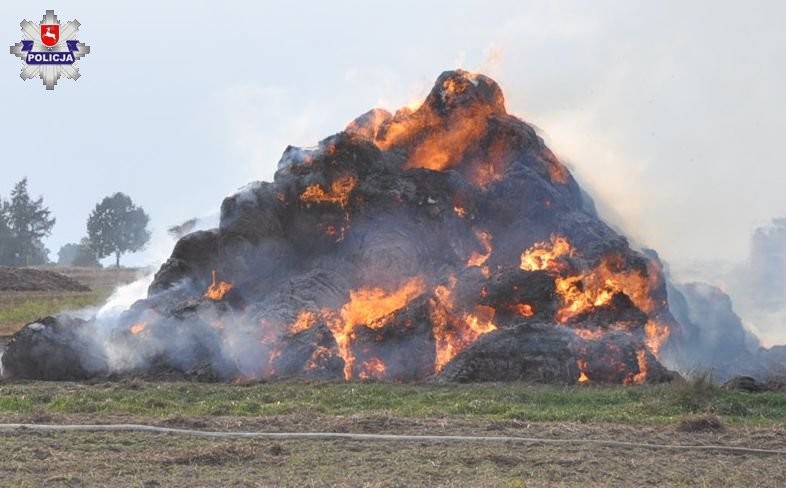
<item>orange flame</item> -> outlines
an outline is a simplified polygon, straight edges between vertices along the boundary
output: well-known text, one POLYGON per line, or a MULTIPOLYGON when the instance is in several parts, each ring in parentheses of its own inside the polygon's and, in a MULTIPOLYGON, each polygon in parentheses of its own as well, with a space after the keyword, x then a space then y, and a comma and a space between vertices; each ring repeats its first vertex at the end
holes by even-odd
POLYGON ((564 269, 564 265, 557 260, 566 256, 574 256, 574 251, 568 240, 564 237, 551 234, 550 241, 536 243, 522 253, 521 258, 520 269, 527 271, 547 270, 554 271, 560 271, 564 269))
POLYGON ((579 369, 580 374, 578 380, 577 380, 579 384, 584 384, 590 381, 589 376, 586 371, 588 367, 588 362, 584 359, 577 359, 577 365, 579 369))
POLYGON ((301 332, 310 328, 316 323, 317 316, 315 313, 308 311, 301 311, 298 316, 294 324, 290 328, 290 332, 294 334, 301 332))
MULTIPOLYGON (((456 115, 454 123, 445 128, 441 115, 437 113, 428 105, 422 105, 417 112, 402 111, 403 117, 398 114, 387 126, 384 134, 379 134, 375 142, 380 148, 385 149, 412 138, 419 133, 425 135, 414 148, 404 168, 424 168, 441 171, 449 168, 458 163, 467 147, 474 141, 478 140, 487 129, 486 117, 491 111, 487 106, 460 109, 461 113, 456 115)), ((443 99, 463 92, 464 87, 449 79, 442 86, 443 99)))
POLYGON ((602 329, 589 329, 578 327, 572 328, 572 330, 576 336, 588 341, 593 341, 601 339, 605 335, 605 331, 602 329))
MULTIPOLYGON (((595 308, 609 304, 617 293, 624 293, 639 310, 649 315, 656 311, 656 304, 652 297, 651 290, 657 285, 658 273, 650 264, 646 272, 634 269, 625 270, 620 255, 611 254, 604 257, 595 268, 583 274, 571 276, 556 276, 555 287, 557 294, 561 297, 562 305, 555 317, 558 322, 565 323, 574 318, 595 308)), ((544 270, 563 272, 566 267, 557 260, 564 256, 573 256, 575 252, 565 237, 552 235, 549 242, 536 243, 522 254, 520 268, 527 271, 544 270)), ((670 332, 668 326, 651 319, 645 325, 645 343, 649 350, 657 356, 662 346, 668 339, 670 332)), ((604 332, 579 329, 575 331, 578 336, 588 340, 598 340, 604 332)))
POLYGON ((649 278, 637 270, 617 271, 614 261, 614 257, 605 257, 597 267, 583 275, 564 278, 558 277, 555 281, 557 292, 562 298, 563 306, 557 313, 556 319, 562 324, 574 317, 598 307, 608 304, 616 293, 623 293, 629 297, 636 307, 645 313, 650 313, 656 308, 650 296, 650 283, 649 278))
POLYGON ((645 334, 645 344, 652 353, 658 358, 661 349, 670 336, 670 329, 665 325, 653 320, 651 320, 646 323, 644 328, 645 334))
POLYGON ((221 301, 225 296, 233 287, 231 283, 217 280, 217 273, 214 269, 212 272, 212 283, 204 293, 204 297, 210 299, 214 301, 221 301))
POLYGON ((637 360, 639 371, 638 373, 632 373, 624 379, 623 383, 627 385, 634 384, 643 384, 646 380, 648 369, 646 351, 642 349, 636 352, 637 360))
POLYGON ((130 332, 135 335, 139 334, 140 333, 145 330, 146 326, 146 322, 140 322, 135 324, 130 327, 130 332))
POLYGON ((358 182, 353 176, 344 176, 332 182, 329 191, 325 191, 319 184, 309 185, 299 197, 302 202, 307 203, 325 203, 338 205, 344 209, 348 205, 350 194, 358 182))
MULTIPOLYGON (((487 131, 490 118, 501 107, 475 103, 455 107, 446 121, 443 114, 431 104, 423 104, 414 112, 407 109, 400 110, 393 118, 385 122, 376 135, 375 143, 379 148, 386 150, 396 147, 406 146, 410 148, 408 159, 404 165, 404 169, 421 168, 442 171, 452 168, 462 163, 467 156, 475 159, 473 166, 466 168, 469 172, 468 176, 475 184, 482 186, 495 179, 501 174, 505 163, 498 155, 498 151, 484 150, 484 157, 489 158, 488 162, 478 161, 479 155, 472 153, 472 148, 477 148, 487 131), (477 165, 484 165, 488 167, 480 171, 475 170, 477 165)), ((446 79, 440 88, 440 95, 444 103, 466 91, 473 84, 477 83, 476 78, 467 75, 465 79, 446 79)))
POLYGON ((341 309, 337 318, 333 313, 328 313, 327 323, 338 345, 340 355, 344 360, 344 375, 347 380, 351 379, 355 357, 351 350, 351 343, 354 338, 354 328, 363 325, 372 329, 377 329, 383 327, 387 321, 381 320, 394 312, 403 308, 414 298, 422 293, 425 289, 424 281, 419 277, 414 277, 405 282, 400 288, 389 293, 380 288, 366 288, 350 291, 350 299, 341 309))
POLYGON ((315 369, 325 360, 333 355, 332 351, 326 347, 322 346, 317 346, 306 365, 306 369, 311 370, 315 369))
POLYGON ((490 256, 493 249, 491 243, 492 237, 489 232, 482 230, 476 230, 475 233, 476 237, 480 243, 484 250, 484 252, 480 254, 477 250, 472 252, 467 262, 467 267, 476 266, 482 266, 490 256))
POLYGON ((491 307, 483 305, 476 305, 473 313, 469 313, 464 315, 465 322, 468 326, 471 333, 468 334, 468 339, 470 343, 475 341, 479 336, 498 329, 493 320, 495 313, 495 309, 491 307))
POLYGON ((358 375, 360 379, 364 379, 375 378, 380 379, 384 377, 386 369, 385 364, 378 358, 372 358, 368 360, 363 362, 361 366, 361 370, 358 375))
POLYGON ((534 311, 533 307, 529 304, 521 303, 523 304, 518 304, 514 305, 513 309, 517 314, 528 318, 534 316, 534 311))
POLYGON ((569 173, 567 169, 550 150, 547 149, 540 154, 547 163, 547 169, 551 181, 555 183, 566 184, 569 178, 569 173))
POLYGON ((493 321, 495 314, 495 308, 477 304, 472 313, 456 314, 453 310, 454 305, 452 293, 457 281, 455 276, 451 276, 447 285, 440 285, 435 288, 434 297, 430 304, 430 318, 433 325, 433 333, 435 341, 435 372, 440 372, 448 362, 482 335, 498 329, 493 321))

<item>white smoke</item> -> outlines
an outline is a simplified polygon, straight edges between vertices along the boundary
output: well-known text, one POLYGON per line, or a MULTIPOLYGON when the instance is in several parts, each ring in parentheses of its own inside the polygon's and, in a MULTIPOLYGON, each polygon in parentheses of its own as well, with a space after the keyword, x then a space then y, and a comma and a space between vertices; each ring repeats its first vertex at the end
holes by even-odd
POLYGON ((149 272, 134 282, 117 287, 104 305, 99 309, 95 316, 98 322, 103 322, 110 321, 117 318, 121 313, 129 308, 135 302, 146 297, 148 289, 154 278, 155 272, 149 272))
MULTIPOLYGON (((171 254, 177 239, 172 233, 163 231, 153 231, 151 241, 145 251, 146 258, 150 264, 141 270, 139 277, 133 282, 117 286, 107 300, 101 305, 97 307, 91 307, 63 312, 62 314, 86 320, 94 319, 97 330, 90 333, 97 333, 99 329, 111 333, 119 316, 136 302, 147 297, 149 287, 153 281, 156 272, 171 254)), ((191 231, 195 231, 213 228, 218 225, 219 217, 218 213, 210 213, 194 219, 191 231)), ((107 340, 103 342, 109 347, 111 341, 107 340)))

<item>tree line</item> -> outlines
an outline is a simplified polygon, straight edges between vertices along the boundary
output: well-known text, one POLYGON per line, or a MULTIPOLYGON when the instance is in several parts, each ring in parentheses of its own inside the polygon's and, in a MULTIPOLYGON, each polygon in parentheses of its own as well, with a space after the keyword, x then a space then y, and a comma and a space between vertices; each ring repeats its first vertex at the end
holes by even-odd
MULTIPOLYGON (((135 205, 129 196, 119 192, 105 198, 97 204, 87 218, 86 235, 77 243, 70 243, 61 247, 58 254, 58 264, 78 266, 100 266, 99 259, 114 255, 116 265, 120 267, 120 257, 127 252, 134 252, 142 250, 151 237, 148 229, 149 217, 142 208, 135 205)), ((49 264, 49 251, 42 242, 44 238, 50 236, 56 220, 40 195, 36 200, 30 196, 26 177, 15 184, 8 199, 0 198, 0 266, 29 266, 49 264)))

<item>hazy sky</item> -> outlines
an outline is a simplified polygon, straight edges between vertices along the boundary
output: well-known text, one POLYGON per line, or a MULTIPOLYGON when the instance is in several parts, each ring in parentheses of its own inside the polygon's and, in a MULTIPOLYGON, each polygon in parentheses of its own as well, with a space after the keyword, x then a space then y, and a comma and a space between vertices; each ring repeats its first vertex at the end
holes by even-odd
POLYGON ((8 46, 21 40, 20 20, 40 21, 46 8, 54 8, 61 22, 77 18, 82 24, 79 38, 93 50, 80 64, 81 80, 62 79, 52 93, 45 90, 40 80, 20 80, 21 61, 6 52, 0 59, 0 195, 7 196, 14 182, 27 175, 33 195, 42 195, 58 220, 48 244, 54 259, 61 244, 83 237, 88 213, 103 196, 123 190, 147 210, 157 231, 195 216, 216 213, 223 197, 251 180, 271 178, 285 145, 309 145, 343 128, 353 117, 378 104, 392 109, 423 96, 441 71, 456 67, 485 72, 500 82, 510 110, 540 129, 554 151, 566 160, 589 191, 612 208, 631 235, 671 260, 743 258, 752 228, 786 212, 786 169, 781 152, 786 126, 786 2, 585 1, 571 2, 476 1, 412 2, 112 1, 3 2, 0 6, 0 36, 8 46))

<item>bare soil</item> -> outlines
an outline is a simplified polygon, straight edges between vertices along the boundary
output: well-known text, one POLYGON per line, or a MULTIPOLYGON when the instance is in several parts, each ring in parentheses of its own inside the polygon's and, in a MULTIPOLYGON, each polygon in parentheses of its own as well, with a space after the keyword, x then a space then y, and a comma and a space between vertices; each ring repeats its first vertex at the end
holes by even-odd
MULTIPOLYGON (((598 446, 469 442, 465 443, 354 441, 276 441, 256 439, 206 439, 168 434, 130 433, 44 433, 21 430, 0 434, 4 454, 0 459, 0 477, 7 486, 167 486, 425 486, 774 486, 786 485, 786 457, 695 451, 691 452, 598 446)), ((780 449, 786 444, 786 423, 766 428, 726 427, 721 431, 679 432, 676 426, 637 426, 610 424, 546 423, 429 418, 414 419, 375 415, 324 416, 303 414, 253 418, 221 417, 192 417, 146 418, 129 415, 105 415, 100 416, 80 415, 4 415, 1 422, 64 423, 100 423, 131 422, 209 430, 322 431, 382 433, 494 435, 582 439, 590 438, 668 444, 715 444, 780 449)))
POLYGON ((54 271, 34 268, 22 268, 0 267, 0 291, 66 291, 87 292, 91 289, 86 285, 72 278, 60 273, 54 271))

